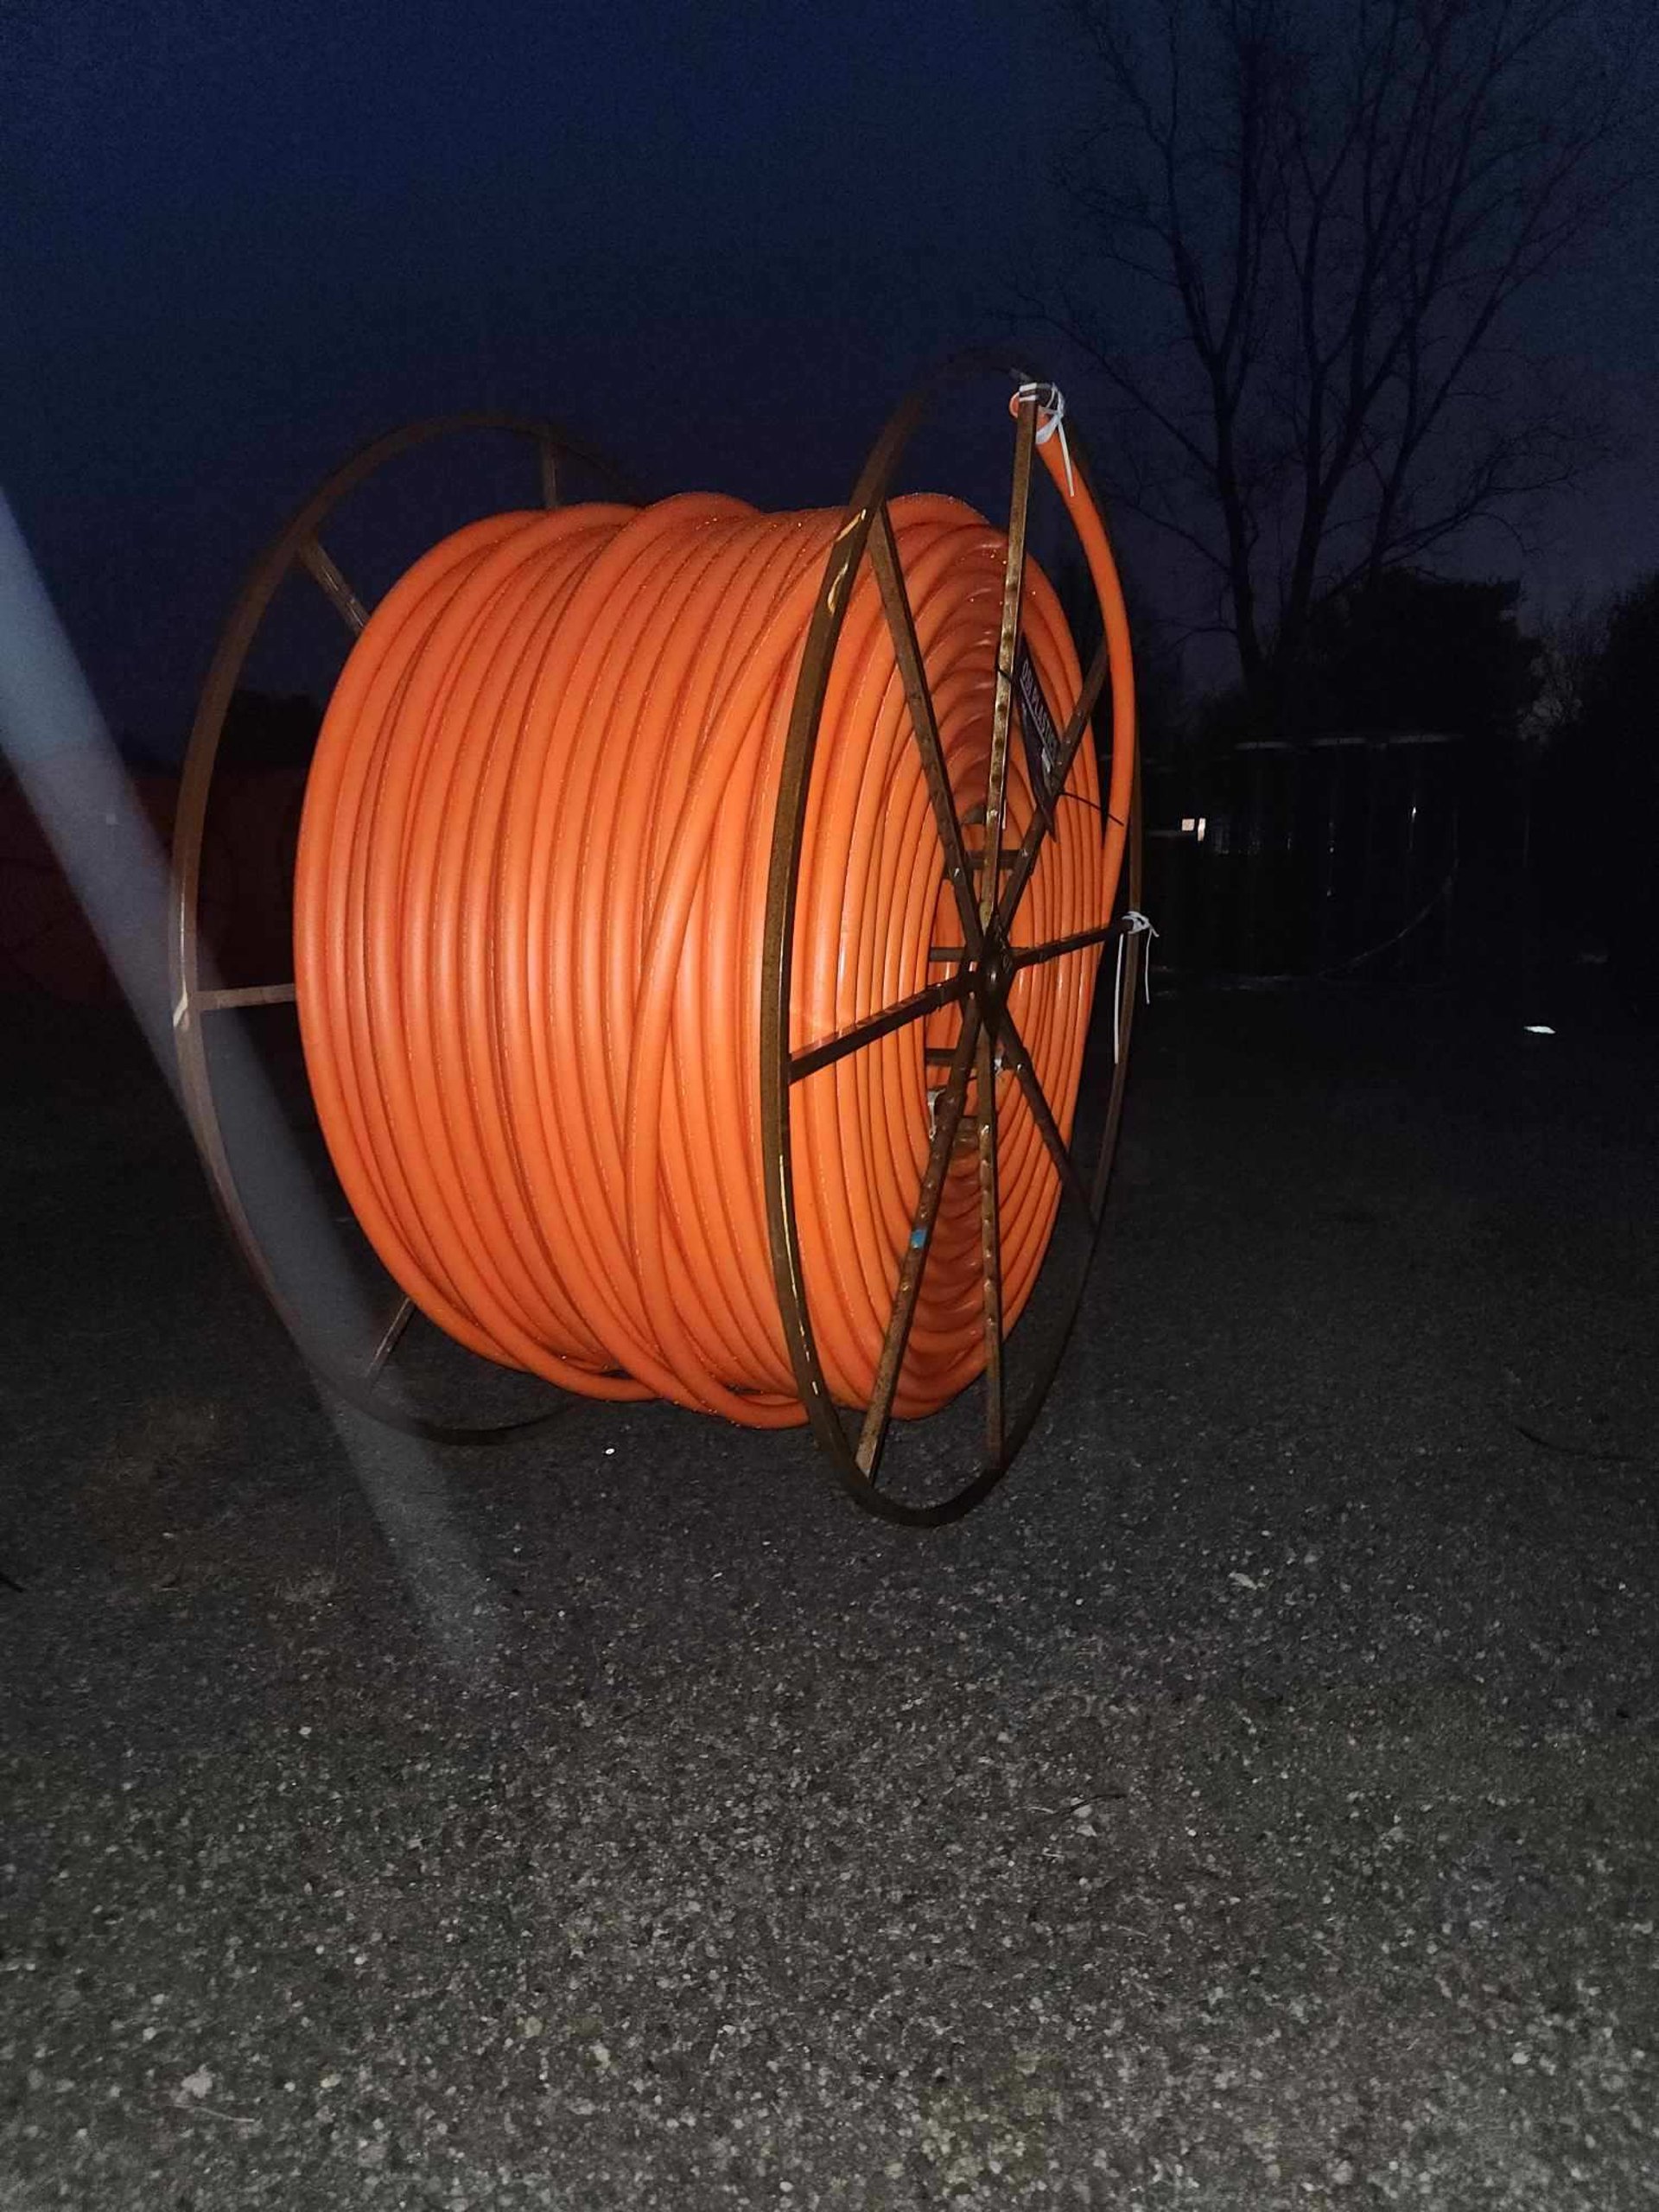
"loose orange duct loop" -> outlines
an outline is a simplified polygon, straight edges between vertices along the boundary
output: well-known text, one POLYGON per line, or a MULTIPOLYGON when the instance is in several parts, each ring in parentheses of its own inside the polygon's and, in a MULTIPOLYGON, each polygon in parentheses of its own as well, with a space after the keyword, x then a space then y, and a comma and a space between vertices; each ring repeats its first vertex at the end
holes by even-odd
MULTIPOLYGON (((760 953, 781 755, 808 622, 840 514, 767 514, 706 495, 637 510, 607 505, 492 517, 441 543, 401 580, 365 626, 330 704, 307 793, 296 888, 296 988, 308 1071, 323 1131, 351 1205, 390 1272, 429 1318, 476 1352, 595 1398, 666 1397, 763 1427, 802 1421, 777 1311, 762 1192, 760 953)), ((798 1050, 940 980, 957 929, 908 710, 874 579, 861 569, 831 672, 810 793, 793 957, 791 1042, 798 1050)), ((957 1033, 954 1007, 804 1078, 791 1094, 798 1216, 820 1357, 839 1401, 868 1402, 930 1140, 931 1058, 957 1033)), ((931 495, 895 500, 892 517, 959 816, 982 818, 1007 538, 963 505, 931 495)), ((984 1358, 976 1168, 970 1153, 952 1166, 893 1408, 901 1417, 932 1411, 980 1372, 984 1358)), ((1093 744, 1084 742, 1014 927, 1017 944, 1096 928, 1109 914, 1122 834, 1103 840, 1093 744)), ((1030 1294, 1054 1219, 1058 1184, 1017 1085, 1000 1077, 1001 1236, 1008 1326, 1030 1294)), ((1097 948, 1022 972, 1009 1001, 1063 1131, 1070 1133, 1097 948)), ((1028 566, 1022 632, 1062 721, 1081 690, 1076 654, 1052 588, 1028 566)), ((1018 744, 1011 751, 1006 845, 1024 832, 1033 804, 1018 744)))

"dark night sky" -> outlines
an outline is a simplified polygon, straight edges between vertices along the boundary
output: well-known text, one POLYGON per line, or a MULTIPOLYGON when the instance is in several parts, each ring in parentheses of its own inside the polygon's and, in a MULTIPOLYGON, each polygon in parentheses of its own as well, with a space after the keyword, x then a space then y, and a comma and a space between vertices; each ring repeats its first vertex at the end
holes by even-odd
MULTIPOLYGON (((0 149, 3 478, 113 722, 150 739, 181 729, 230 594, 259 545, 315 480, 364 439, 408 417, 484 404, 545 411, 618 455, 649 493, 708 485, 779 505, 839 500, 887 408, 927 361, 998 327, 1028 238, 1056 234, 1046 169, 1077 73, 1054 19, 992 0, 842 0, 836 8, 752 4, 363 5, 360 0, 287 0, 265 10, 215 0, 0 0, 0 78, 9 120, 0 149)), ((1617 582, 1659 560, 1659 477, 1650 442, 1563 515, 1531 581, 1548 594, 1617 582)), ((1611 401, 1631 423, 1654 415, 1652 260, 1588 288, 1569 276, 1538 308, 1541 329, 1608 373, 1611 401)))

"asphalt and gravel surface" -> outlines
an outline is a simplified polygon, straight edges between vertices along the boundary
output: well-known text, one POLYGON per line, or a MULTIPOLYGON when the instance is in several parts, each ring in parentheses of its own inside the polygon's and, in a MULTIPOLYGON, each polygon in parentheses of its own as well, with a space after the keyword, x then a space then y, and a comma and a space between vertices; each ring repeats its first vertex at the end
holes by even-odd
POLYGON ((931 1535, 865 1522, 827 1484, 802 1440, 740 1434, 664 1408, 583 1408, 535 1445, 434 1456, 328 1418, 224 1247, 171 1104, 119 1027, 22 1014, 1 1105, 6 1289, 0 1611, 0 2208, 471 2207, 1424 2207, 1610 2212, 1659 2203, 1658 1368, 1659 1050, 1616 1027, 1535 1040, 1508 1020, 1348 1001, 1198 998, 1158 1006, 1141 1033, 1122 1172, 1084 1323, 1027 1458, 978 1516, 931 1535))

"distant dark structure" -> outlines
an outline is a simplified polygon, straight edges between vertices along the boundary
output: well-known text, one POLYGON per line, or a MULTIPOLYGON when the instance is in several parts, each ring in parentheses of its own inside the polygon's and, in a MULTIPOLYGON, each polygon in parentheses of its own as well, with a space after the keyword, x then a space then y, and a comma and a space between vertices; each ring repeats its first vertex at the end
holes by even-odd
POLYGON ((1647 1019, 1659 1018, 1659 574, 1623 594, 1607 613, 1581 677, 1578 696, 1535 765, 1529 810, 1533 871, 1541 901, 1557 932, 1605 960, 1615 990, 1628 1009, 1647 1019))
POLYGON ((1299 745, 1286 740, 1245 741, 1223 757, 1174 810, 1179 779, 1166 776, 1154 779, 1149 873, 1165 963, 1185 973, 1255 983, 1322 977, 1425 982, 1443 979, 1452 957, 1462 845, 1462 740, 1448 732, 1332 733, 1299 745))
POLYGON ((1519 727, 1535 691, 1536 643, 1516 628, 1515 584, 1449 580, 1399 569, 1327 601, 1317 613, 1294 696, 1268 729, 1243 691, 1213 703, 1202 728, 1148 768, 1149 888, 1165 964, 1191 974, 1249 982, 1319 977, 1422 985, 1515 969, 1522 935, 1520 877, 1525 855, 1525 775, 1519 727))

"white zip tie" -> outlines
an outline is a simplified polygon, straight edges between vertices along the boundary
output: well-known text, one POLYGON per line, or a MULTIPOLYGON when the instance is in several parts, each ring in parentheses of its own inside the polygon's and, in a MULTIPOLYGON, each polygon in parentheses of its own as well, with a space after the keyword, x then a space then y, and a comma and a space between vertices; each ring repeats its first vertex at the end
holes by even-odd
MULTIPOLYGON (((1114 1065, 1117 1065, 1121 1056, 1121 1030, 1122 1001, 1122 982, 1125 947, 1131 938, 1144 933, 1154 938, 1160 933, 1144 912, 1137 909, 1128 909, 1122 917, 1122 931, 1118 941, 1114 995, 1114 1065)), ((1150 1005, 1150 961, 1148 957, 1142 979, 1147 1004, 1150 1005)))
POLYGON ((1076 497, 1076 483, 1065 428, 1065 398, 1058 385, 1031 381, 1020 385, 1014 397, 1017 405, 1034 401, 1047 417, 1038 427, 1034 439, 1039 447, 1058 434, 1059 437, 1069 496, 1076 497))

